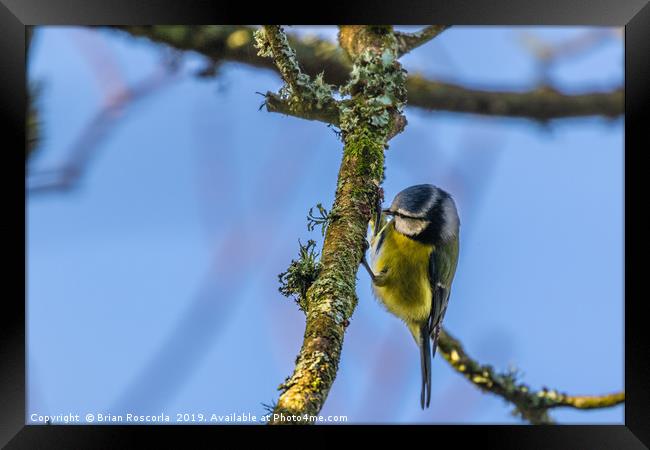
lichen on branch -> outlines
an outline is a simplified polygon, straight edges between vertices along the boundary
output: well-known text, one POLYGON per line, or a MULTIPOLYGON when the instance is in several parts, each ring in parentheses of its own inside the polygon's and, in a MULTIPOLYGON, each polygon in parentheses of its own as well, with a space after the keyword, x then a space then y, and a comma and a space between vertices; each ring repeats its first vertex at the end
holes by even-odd
POLYGON ((320 202, 315 207, 318 212, 314 212, 314 207, 310 208, 307 218, 307 227, 309 231, 313 231, 316 227, 320 226, 324 238, 327 227, 330 222, 336 218, 336 213, 333 211, 327 211, 320 202))
POLYGON ((356 141, 363 143, 373 136, 385 141, 404 129, 406 122, 402 113, 406 102, 406 72, 397 59, 398 55, 397 49, 398 44, 391 27, 341 26, 339 33, 339 40, 342 46, 354 61, 348 82, 340 88, 340 93, 351 95, 352 101, 341 106, 341 115, 340 126, 347 148, 354 150, 357 146, 356 141))
MULTIPOLYGON (((345 331, 357 303, 356 290, 356 275, 363 254, 368 222, 381 194, 380 185, 383 179, 384 152, 389 138, 404 127, 405 121, 401 113, 405 100, 405 73, 397 59, 397 42, 390 27, 353 26, 341 28, 340 41, 353 62, 350 80, 340 91, 349 98, 338 104, 341 136, 344 143, 343 158, 339 172, 334 204, 329 213, 322 207, 320 217, 313 216, 314 221, 326 226, 324 243, 317 277, 303 296, 302 284, 292 291, 301 291, 301 307, 306 313, 306 327, 302 346, 292 375, 280 386, 281 393, 273 413, 280 415, 316 415, 321 410, 337 373, 345 331)), ((306 97, 300 92, 306 82, 296 83, 300 73, 299 65, 282 34, 281 28, 264 27, 264 36, 259 36, 259 47, 263 54, 272 56, 290 90, 285 96, 306 97)), ((286 423, 275 419, 272 423, 286 423)))
POLYGON ((317 278, 320 271, 320 263, 318 260, 318 255, 315 250, 316 242, 310 239, 304 246, 299 240, 299 256, 297 260, 292 260, 287 270, 278 275, 280 285, 279 290, 285 297, 293 297, 298 306, 301 311, 306 312, 307 308, 307 291, 317 278))
POLYGON ((340 106, 345 102, 332 102, 322 106, 321 108, 314 108, 309 103, 301 104, 291 103, 280 95, 272 92, 267 92, 262 107, 265 106, 268 112, 274 112, 301 118, 306 120, 319 121, 329 125, 338 127, 340 118, 340 106))
MULTIPOLYGON (((255 31, 254 35, 255 43, 259 56, 272 58, 286 84, 281 88, 278 95, 279 99, 287 104, 289 113, 299 116, 313 114, 318 115, 320 111, 336 110, 336 101, 332 95, 332 86, 324 82, 322 71, 312 80, 310 76, 302 72, 294 51, 290 45, 282 27, 273 25, 263 27, 255 31)), ((272 93, 267 93, 267 109, 269 98, 274 99, 272 93)))

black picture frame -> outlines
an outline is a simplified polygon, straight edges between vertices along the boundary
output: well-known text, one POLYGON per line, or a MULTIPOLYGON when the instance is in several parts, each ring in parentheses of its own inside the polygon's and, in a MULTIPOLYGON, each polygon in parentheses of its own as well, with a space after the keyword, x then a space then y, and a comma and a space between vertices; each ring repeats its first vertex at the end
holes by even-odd
MULTIPOLYGON (((448 440, 470 446, 475 443, 487 448, 620 449, 648 448, 650 444, 650 366, 642 290, 636 295, 634 272, 644 268, 634 262, 641 246, 639 228, 645 221, 632 219, 631 215, 646 206, 636 172, 644 168, 638 157, 648 151, 647 110, 650 98, 650 6, 646 0, 565 0, 561 2, 500 0, 446 1, 440 0, 388 3, 366 0, 353 3, 327 2, 311 15, 306 8, 271 2, 256 5, 231 2, 224 4, 204 1, 144 0, 0 0, 0 102, 4 165, 2 205, 5 243, 3 280, 17 289, 5 289, 2 304, 0 354, 0 444, 10 448, 122 448, 134 443, 151 444, 151 428, 165 439, 178 434, 185 438, 196 433, 207 435, 198 443, 212 447, 225 437, 223 433, 242 431, 240 426, 195 427, 191 426, 63 426, 25 425, 25 303, 25 247, 17 237, 25 235, 25 173, 19 170, 24 161, 23 151, 18 149, 25 144, 26 81, 25 61, 25 25, 105 25, 261 23, 328 24, 337 23, 385 23, 404 24, 447 23, 467 25, 577 25, 625 26, 625 356, 625 426, 447 426, 389 427, 385 426, 362 430, 366 436, 377 437, 407 430, 415 440, 415 433, 427 433, 422 438, 431 445, 448 440)), ((301 427, 299 432, 328 433, 346 427, 301 427)), ((247 434, 278 433, 278 427, 246 427, 247 434)))

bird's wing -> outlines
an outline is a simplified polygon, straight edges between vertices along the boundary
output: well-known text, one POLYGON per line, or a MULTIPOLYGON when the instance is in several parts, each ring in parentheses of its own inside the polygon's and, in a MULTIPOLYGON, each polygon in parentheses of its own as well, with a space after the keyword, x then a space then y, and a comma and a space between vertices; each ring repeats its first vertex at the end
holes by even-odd
POLYGON ((428 322, 428 330, 429 332, 433 331, 433 328, 439 324, 441 317, 447 298, 443 284, 441 283, 440 276, 442 268, 443 258, 440 250, 434 247, 429 260, 429 278, 432 295, 431 309, 428 322))
POLYGON ((438 334, 448 306, 451 286, 456 268, 458 256, 458 238, 453 238, 440 244, 433 250, 430 258, 429 273, 432 295, 432 301, 431 310, 428 323, 428 330, 433 342, 432 352, 435 357, 438 334))

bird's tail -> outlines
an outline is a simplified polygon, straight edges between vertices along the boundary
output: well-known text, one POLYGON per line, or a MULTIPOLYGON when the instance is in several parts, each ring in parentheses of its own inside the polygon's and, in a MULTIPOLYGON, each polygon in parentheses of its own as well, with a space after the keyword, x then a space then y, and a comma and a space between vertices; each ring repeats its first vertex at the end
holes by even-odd
MULTIPOLYGON (((420 329, 420 340, 419 344, 421 356, 421 373, 422 377, 421 396, 421 408, 429 407, 431 396, 431 363, 432 359, 431 342, 432 335, 429 332, 427 324, 420 329)), ((434 353, 435 351, 435 344, 434 342, 434 353)))

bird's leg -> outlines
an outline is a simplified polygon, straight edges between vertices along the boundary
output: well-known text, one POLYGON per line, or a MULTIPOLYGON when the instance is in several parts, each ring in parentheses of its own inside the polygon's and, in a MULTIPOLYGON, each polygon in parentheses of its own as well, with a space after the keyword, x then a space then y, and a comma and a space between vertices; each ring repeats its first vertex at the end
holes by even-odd
POLYGON ((367 271, 373 282, 376 286, 380 286, 384 285, 386 281, 385 272, 383 271, 379 275, 375 275, 368 263, 366 256, 366 251, 368 250, 369 246, 368 242, 364 238, 364 249, 362 258, 361 263, 367 271))
POLYGON ((369 275, 373 280, 373 283, 376 277, 369 265, 367 261, 367 260, 365 252, 364 252, 361 263, 364 267, 368 273, 369 275))

